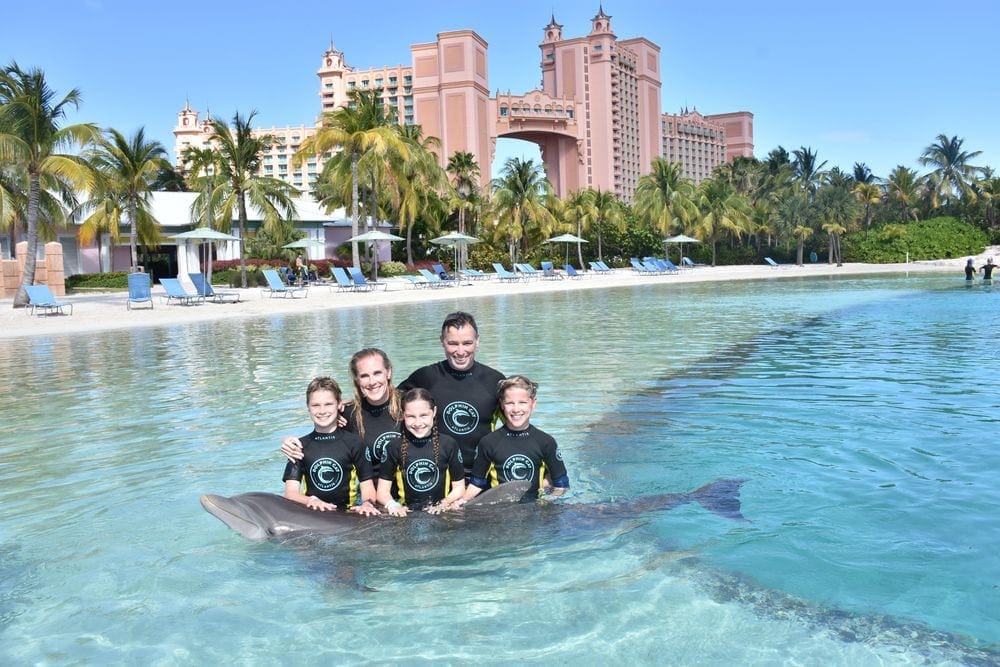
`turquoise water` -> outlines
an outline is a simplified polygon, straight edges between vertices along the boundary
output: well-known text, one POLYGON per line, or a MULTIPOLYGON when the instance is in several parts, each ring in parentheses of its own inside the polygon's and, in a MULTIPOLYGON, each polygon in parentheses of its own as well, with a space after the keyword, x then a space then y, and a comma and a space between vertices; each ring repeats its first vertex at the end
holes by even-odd
POLYGON ((672 286, 667 279, 639 287, 370 309, 6 342, 0 352, 8 394, 0 404, 0 660, 6 664, 118 662, 172 664, 281 661, 403 663, 556 661, 581 663, 764 664, 995 664, 1000 662, 1000 562, 994 552, 1000 540, 998 350, 1000 290, 941 276, 773 281, 672 286), (745 524, 717 517, 694 505, 599 526, 557 526, 508 545, 473 540, 465 550, 426 535, 400 548, 377 539, 364 552, 325 542, 249 543, 199 508, 199 494, 281 489, 280 437, 309 429, 301 394, 309 377, 326 372, 341 378, 352 351, 374 343, 390 351, 399 375, 441 356, 434 336, 444 313, 459 306, 477 313, 483 333, 480 359, 506 372, 524 372, 543 384, 534 423, 557 437, 571 471, 573 504, 692 489, 719 477, 742 477, 745 524))

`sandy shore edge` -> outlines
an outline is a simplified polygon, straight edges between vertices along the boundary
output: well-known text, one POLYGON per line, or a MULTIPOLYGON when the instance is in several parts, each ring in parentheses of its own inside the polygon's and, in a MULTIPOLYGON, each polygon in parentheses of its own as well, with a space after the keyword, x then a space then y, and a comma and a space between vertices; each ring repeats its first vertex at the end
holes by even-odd
MULTIPOLYGON (((154 308, 127 310, 125 292, 90 293, 69 295, 59 300, 73 304, 72 315, 30 315, 27 309, 13 309, 11 299, 0 300, 0 339, 94 332, 239 318, 264 317, 277 314, 307 313, 327 310, 489 296, 504 294, 550 292, 638 285, 653 282, 667 284, 722 281, 780 279, 806 277, 918 273, 947 273, 961 279, 967 257, 894 264, 846 264, 840 267, 827 264, 785 265, 775 268, 764 265, 702 266, 663 276, 641 275, 630 269, 618 269, 611 275, 588 273, 583 279, 542 280, 514 283, 503 283, 495 279, 462 283, 458 286, 433 289, 415 288, 404 279, 389 279, 386 290, 362 293, 337 292, 336 288, 311 287, 306 298, 270 297, 259 289, 237 290, 241 297, 238 303, 208 303, 192 306, 168 304, 160 297, 164 293, 159 285, 154 287, 154 308)), ((977 267, 985 263, 987 257, 1000 256, 1000 246, 993 246, 974 258, 977 267)))

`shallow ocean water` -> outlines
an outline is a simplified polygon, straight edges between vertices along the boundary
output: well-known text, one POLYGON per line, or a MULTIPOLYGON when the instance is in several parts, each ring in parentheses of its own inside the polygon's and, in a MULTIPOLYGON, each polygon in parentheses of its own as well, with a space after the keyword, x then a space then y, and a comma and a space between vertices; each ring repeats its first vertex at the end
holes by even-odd
POLYGON ((253 320, 11 341, 0 348, 0 365, 11 391, 0 406, 0 660, 8 664, 109 662, 195 664, 211 660, 399 663, 524 662, 719 664, 1000 664, 1000 597, 998 451, 1000 289, 946 277, 900 276, 674 285, 667 278, 639 287, 384 307, 253 320), (401 547, 373 534, 365 552, 328 541, 251 544, 200 509, 199 494, 281 489, 280 437, 309 430, 302 392, 313 374, 331 374, 346 383, 346 362, 354 349, 375 344, 390 352, 399 377, 442 356, 435 335, 445 312, 461 307, 477 314, 483 336, 479 359, 503 371, 525 373, 542 384, 534 423, 558 438, 574 485, 566 503, 585 503, 691 490, 718 478, 744 478, 742 523, 719 517, 694 504, 599 525, 558 523, 506 545, 472 537, 466 550, 431 534, 409 535, 401 547))

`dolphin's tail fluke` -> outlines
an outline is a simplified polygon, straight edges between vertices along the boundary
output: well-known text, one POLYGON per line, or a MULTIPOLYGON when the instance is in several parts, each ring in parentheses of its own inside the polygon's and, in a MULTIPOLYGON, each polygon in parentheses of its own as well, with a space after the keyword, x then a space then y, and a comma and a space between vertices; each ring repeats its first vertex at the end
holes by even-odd
POLYGON ((725 518, 740 521, 748 521, 741 513, 740 491, 742 486, 747 480, 743 479, 721 479, 707 484, 690 493, 690 500, 697 502, 708 511, 725 518))

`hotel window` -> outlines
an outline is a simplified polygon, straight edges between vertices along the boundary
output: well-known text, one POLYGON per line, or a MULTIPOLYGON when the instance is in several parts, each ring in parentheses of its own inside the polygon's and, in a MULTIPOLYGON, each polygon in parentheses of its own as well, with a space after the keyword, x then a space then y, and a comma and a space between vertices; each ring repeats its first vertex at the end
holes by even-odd
POLYGON ((412 76, 408 75, 404 75, 404 85, 408 85, 412 84, 412 76))
POLYGON ((333 87, 333 83, 329 82, 328 82, 324 84, 324 88, 328 89, 332 89, 333 87))
POLYGON ((383 79, 381 78, 376 78, 375 81, 375 86, 378 87, 382 87, 383 83, 383 79))
POLYGON ((354 81, 349 81, 348 84, 348 90, 354 90, 356 87, 356 82, 354 81))
POLYGON ((500 110, 500 114, 498 114, 502 117, 506 117, 508 114, 508 108, 506 107, 501 107, 500 110))
POLYGON ((393 76, 391 76, 390 75, 389 80, 390 85, 396 84, 397 82, 397 77, 393 76))

